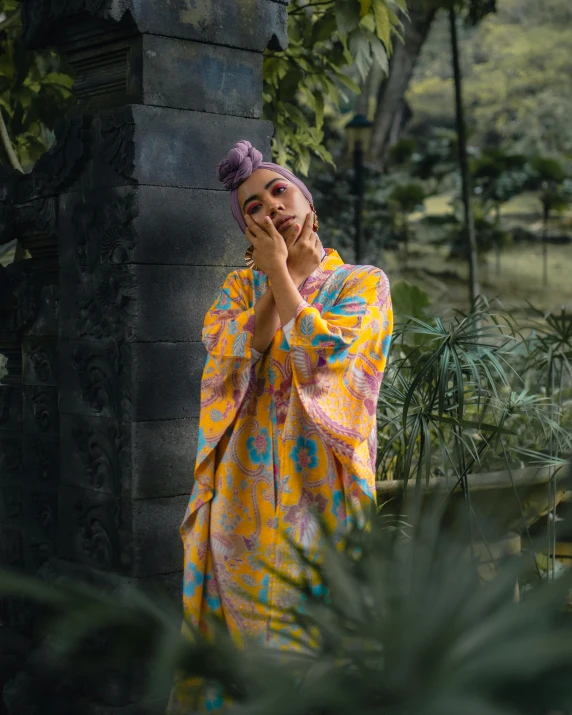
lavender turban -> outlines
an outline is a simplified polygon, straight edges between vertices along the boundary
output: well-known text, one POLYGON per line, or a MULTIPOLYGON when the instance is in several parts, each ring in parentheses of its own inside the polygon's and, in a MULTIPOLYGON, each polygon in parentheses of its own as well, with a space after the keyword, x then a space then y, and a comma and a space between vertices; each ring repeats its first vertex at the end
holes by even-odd
POLYGON ((230 150, 226 157, 217 165, 217 176, 226 189, 231 192, 231 209, 234 217, 244 234, 247 227, 238 200, 238 187, 256 170, 260 168, 271 170, 281 175, 298 187, 309 202, 313 203, 312 196, 305 184, 291 172, 280 165, 268 162, 264 162, 262 154, 246 140, 241 140, 230 150))

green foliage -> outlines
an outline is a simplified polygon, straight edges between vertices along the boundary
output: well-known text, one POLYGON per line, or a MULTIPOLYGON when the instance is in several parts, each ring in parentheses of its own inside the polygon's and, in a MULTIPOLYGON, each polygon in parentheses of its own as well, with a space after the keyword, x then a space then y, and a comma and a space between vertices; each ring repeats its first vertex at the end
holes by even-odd
MULTIPOLYGON (((355 197, 353 193, 354 177, 353 169, 340 167, 335 171, 323 166, 315 169, 312 173, 310 186, 320 223, 320 234, 326 237, 327 245, 339 250, 345 261, 353 260, 354 248, 355 197)), ((378 265, 382 265, 384 249, 396 246, 401 238, 388 202, 388 197, 393 185, 392 179, 374 167, 366 166, 364 170, 365 184, 364 205, 362 225, 365 247, 364 261, 378 265)))
MULTIPOLYGON (((568 0, 503 0, 497 3, 497 12, 488 16, 475 28, 459 28, 462 63, 464 96, 472 143, 483 148, 495 148, 502 144, 510 146, 513 153, 559 155, 572 156, 572 126, 569 121, 572 111, 572 97, 567 86, 570 69, 570 47, 572 43, 572 7, 568 0)), ((424 46, 407 97, 414 116, 411 126, 411 132, 425 131, 428 126, 454 126, 454 106, 447 18, 444 13, 438 17, 424 46)))
POLYGON ((376 63, 387 71, 393 36, 402 26, 399 16, 406 9, 403 0, 330 0, 313 2, 305 0, 293 0, 288 7, 288 49, 284 51, 266 50, 264 62, 264 90, 265 116, 274 122, 273 153, 277 162, 291 167, 303 175, 307 175, 312 155, 333 164, 332 156, 324 145, 324 117, 338 114, 341 101, 347 99, 345 91, 359 93, 359 87, 346 71, 353 65, 363 80, 372 64, 376 63))
POLYGON ((534 157, 530 163, 530 173, 527 183, 527 188, 538 191, 545 221, 550 217, 551 212, 564 210, 572 201, 572 186, 561 163, 551 157, 534 157))
MULTIPOLYGON (((277 161, 307 175, 311 156, 332 163, 331 155, 324 145, 324 121, 339 112, 340 102, 347 99, 346 92, 359 92, 359 86, 350 75, 353 67, 363 79, 374 62, 387 69, 394 34, 401 30, 405 7, 403 0, 333 0, 317 2, 294 0, 288 7, 289 48, 283 52, 267 50, 264 60, 264 88, 265 116, 275 122, 273 153, 277 161)), ((6 18, 1 38, 0 83, 0 104, 11 140, 22 165, 28 170, 53 141, 52 129, 57 118, 63 116, 74 101, 71 89, 73 82, 58 55, 51 51, 30 52, 24 48, 20 38, 22 31, 17 0, 2 0, 0 11, 6 18)))
POLYGON ((36 655, 36 666, 48 660, 50 673, 60 669, 70 681, 81 666, 91 672, 105 662, 120 668, 122 663, 141 664, 138 672, 150 695, 167 692, 175 666, 182 678, 201 677, 223 696, 231 697, 237 712, 247 715, 368 715, 372 713, 428 715, 535 715, 549 710, 567 712, 572 702, 572 629, 563 607, 572 586, 572 570, 551 584, 538 583, 519 604, 514 603, 514 586, 527 567, 526 559, 496 561, 500 571, 493 581, 481 583, 478 578, 463 522, 458 532, 448 532, 434 520, 423 521, 413 529, 389 529, 377 518, 369 530, 354 530, 340 549, 326 533, 319 562, 300 551, 299 557, 307 578, 299 581, 300 603, 283 613, 302 627, 304 645, 295 652, 248 645, 239 651, 222 628, 212 621, 209 638, 191 628, 189 639, 180 635, 178 610, 166 600, 148 597, 133 589, 110 594, 76 583, 49 584, 10 572, 1 573, 0 594, 24 596, 49 608, 55 615, 42 656, 36 655), (85 658, 85 637, 97 630, 106 632, 107 648, 97 657, 85 658))
POLYGON ((386 370, 381 392, 378 417, 379 437, 378 474, 381 479, 415 479, 419 484, 435 474, 450 475, 460 482, 473 472, 502 469, 519 465, 522 459, 557 464, 572 450, 572 405, 569 398, 572 387, 572 334, 570 316, 537 316, 526 332, 520 332, 509 316, 500 317, 481 299, 468 314, 456 313, 443 318, 415 317, 397 322, 390 364, 386 370), (546 384, 548 379, 550 389, 533 393, 530 388, 546 384))
POLYGON ((429 294, 414 284, 404 281, 399 281, 392 285, 391 294, 394 313, 398 319, 406 320, 412 318, 425 318, 426 310, 431 304, 429 294))
POLYGON ((484 152, 472 160, 470 169, 473 180, 473 189, 485 206, 490 205, 499 211, 500 206, 524 191, 530 176, 530 168, 524 155, 505 153, 501 148, 484 152))
POLYGON ((409 214, 421 209, 426 195, 424 186, 416 181, 403 184, 398 184, 394 185, 389 194, 389 202, 395 205, 396 209, 403 214, 409 214))
MULTIPOLYGON (((74 81, 66 72, 61 59, 54 51, 46 50, 33 52, 25 49, 21 40, 22 29, 20 17, 20 3, 15 0, 1 0, 0 5, 0 15, 6 17, 0 28, 0 109, 7 127, 7 131, 22 166, 27 170, 49 147, 53 140, 52 130, 57 119, 63 116, 74 101, 71 89, 74 81)), ((2 147, 3 161, 7 163, 5 151, 2 147)))

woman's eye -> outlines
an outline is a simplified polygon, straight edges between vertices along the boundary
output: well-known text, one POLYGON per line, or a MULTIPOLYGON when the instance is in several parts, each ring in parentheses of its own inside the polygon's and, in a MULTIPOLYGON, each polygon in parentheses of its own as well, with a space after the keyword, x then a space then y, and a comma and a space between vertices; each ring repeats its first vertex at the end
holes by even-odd
POLYGON ((284 186, 277 186, 274 191, 274 195, 277 195, 283 193, 286 189, 288 187, 284 186))
POLYGON ((257 212, 260 207, 260 205, 258 204, 249 208, 248 213, 250 215, 251 215, 257 212))

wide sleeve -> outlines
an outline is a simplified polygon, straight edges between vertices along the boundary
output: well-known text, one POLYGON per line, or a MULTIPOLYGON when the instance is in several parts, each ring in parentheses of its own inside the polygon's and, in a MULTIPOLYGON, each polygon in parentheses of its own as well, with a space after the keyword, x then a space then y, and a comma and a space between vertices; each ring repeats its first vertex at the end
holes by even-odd
POLYGON ((303 301, 298 307, 290 338, 290 348, 293 378, 293 384, 307 413, 333 451, 358 482, 364 479, 368 482, 368 490, 373 489, 374 451, 377 401, 385 367, 393 328, 393 317, 388 279, 380 269, 369 266, 360 266, 349 273, 337 295, 322 306, 319 301, 312 306, 303 301))
POLYGON ((217 298, 207 313, 205 319, 202 334, 203 342, 210 356, 217 358, 243 358, 250 361, 252 354, 252 346, 255 324, 255 318, 251 286, 240 272, 232 272, 224 283, 217 298))
POLYGON ((198 435, 198 447, 195 468, 195 481, 187 516, 212 497, 216 447, 235 418, 248 392, 255 366, 252 361, 252 343, 255 322, 252 283, 245 271, 237 271, 230 274, 224 283, 217 298, 205 316, 202 336, 207 352, 207 356, 201 380, 200 401, 201 405, 198 435))

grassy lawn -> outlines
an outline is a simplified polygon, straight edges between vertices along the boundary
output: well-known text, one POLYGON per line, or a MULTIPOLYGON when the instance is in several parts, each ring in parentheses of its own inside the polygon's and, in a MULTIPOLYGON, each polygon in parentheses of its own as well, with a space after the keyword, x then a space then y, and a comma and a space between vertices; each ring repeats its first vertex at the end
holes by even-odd
MULTIPOLYGON (((501 254, 500 274, 496 273, 495 256, 491 255, 479 265, 481 292, 490 299, 497 298, 508 308, 526 307, 527 301, 544 310, 559 310, 563 306, 572 312, 572 245, 548 245, 548 267, 549 283, 546 289, 542 286, 542 248, 540 244, 526 244, 514 245, 501 254)), ((386 252, 386 269, 392 281, 403 279, 416 283, 430 294, 436 306, 441 309, 452 308, 465 308, 468 304, 468 267, 464 262, 447 259, 448 248, 436 248, 420 244, 413 244, 407 271, 404 269, 396 252, 386 252)))
MULTIPOLYGON (((542 270, 542 246, 540 241, 514 244, 503 250, 500 263, 500 273, 496 269, 496 256, 492 253, 482 260, 479 267, 480 292, 490 299, 497 298, 508 308, 526 307, 528 301, 541 309, 555 311, 564 307, 572 312, 572 244, 548 244, 548 267, 549 285, 544 289, 542 270)), ((452 307, 465 308, 468 304, 468 268, 467 263, 448 259, 449 247, 437 247, 419 242, 412 245, 408 267, 405 271, 397 252, 386 252, 387 269, 393 281, 402 278, 416 283, 428 291, 437 307, 444 309, 452 307)), ((537 195, 533 193, 525 193, 506 203, 501 210, 501 222, 508 228, 520 226, 539 236, 542 230, 541 209, 537 195)), ((441 216, 452 213, 451 194, 446 193, 426 198, 424 211, 409 216, 413 225, 425 216, 441 216)), ((572 234, 572 209, 554 218, 550 223, 550 234, 572 234)))

